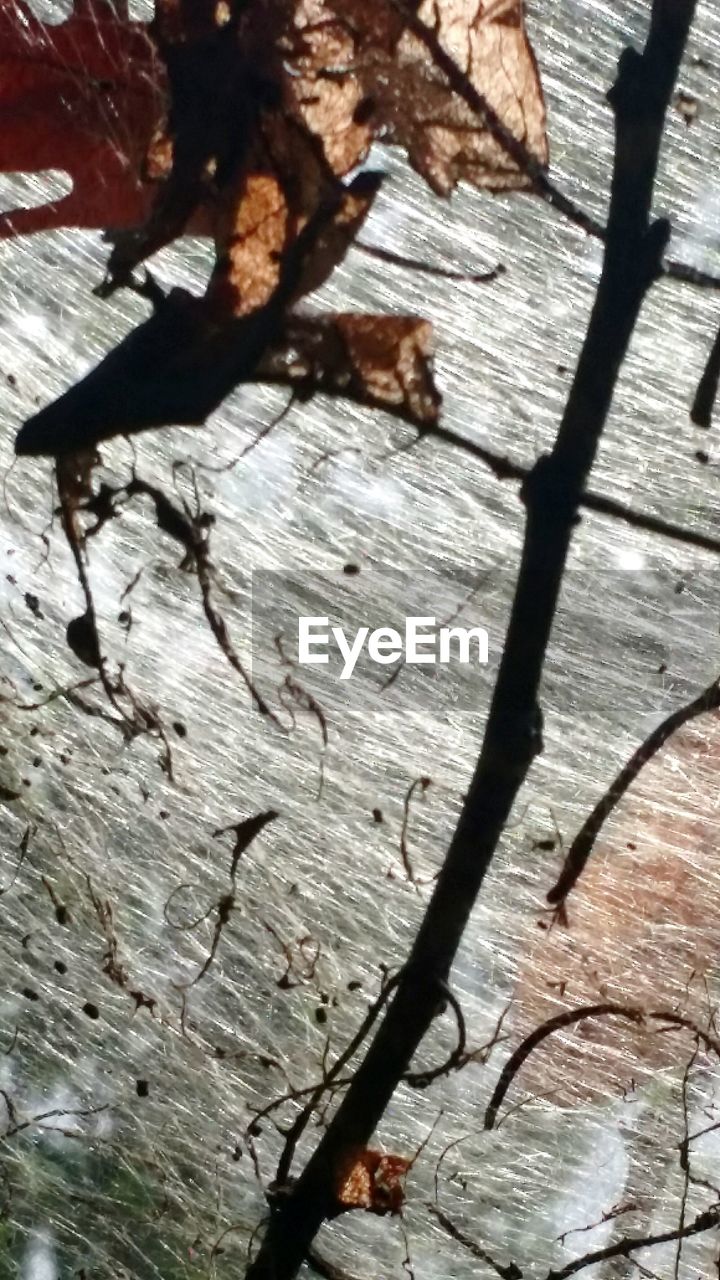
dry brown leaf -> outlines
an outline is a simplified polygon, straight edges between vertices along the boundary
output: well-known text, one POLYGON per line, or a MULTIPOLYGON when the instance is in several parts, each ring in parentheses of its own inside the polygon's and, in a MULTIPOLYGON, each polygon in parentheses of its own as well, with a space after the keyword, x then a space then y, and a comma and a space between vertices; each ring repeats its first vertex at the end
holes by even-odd
POLYGON ((281 277, 265 305, 236 317, 207 295, 200 299, 178 288, 166 297, 156 297, 154 313, 109 352, 107 356, 78 383, 27 421, 18 434, 15 447, 17 453, 58 454, 88 447, 100 440, 162 426, 203 423, 237 384, 256 379, 257 367, 268 350, 282 343, 288 319, 287 310, 298 293, 307 259, 312 261, 315 245, 334 215, 359 193, 365 195, 377 185, 377 175, 362 173, 336 197, 335 205, 323 203, 288 245, 282 259, 281 277))
POLYGON ((308 394, 316 390, 347 397, 363 405, 382 408, 420 427, 436 423, 442 400, 432 377, 432 325, 413 315, 401 317, 343 314, 328 317, 289 317, 282 340, 266 354, 257 369, 257 379, 288 385, 308 394))
POLYGON ((322 286, 345 257, 367 217, 381 184, 382 177, 380 173, 367 170, 357 177, 351 187, 345 190, 333 218, 328 220, 325 227, 319 235, 312 254, 308 256, 297 293, 298 299, 322 286))
POLYGON ((264 305, 278 285, 283 251, 288 240, 291 217, 287 201, 278 178, 270 173, 252 173, 243 182, 243 193, 235 209, 229 212, 228 222, 234 217, 234 225, 224 228, 222 220, 217 228, 218 242, 222 249, 209 291, 209 297, 225 314, 245 315, 264 305))
POLYGON ((448 194, 461 179, 492 191, 529 188, 533 179, 503 145, 503 130, 522 144, 534 163, 544 167, 548 158, 544 101, 536 61, 525 30, 522 0, 422 0, 416 17, 429 28, 497 118, 500 128, 488 126, 449 86, 424 43, 413 33, 404 29, 399 6, 394 22, 387 17, 393 0, 332 0, 333 9, 363 35, 356 53, 356 72, 373 131, 405 149, 412 163, 438 194, 448 194))
MULTIPOLYGON (((296 286, 288 298, 288 304, 320 287, 342 260, 371 208, 381 182, 381 175, 367 171, 358 176, 350 186, 339 191, 335 182, 328 183, 325 171, 312 165, 312 153, 303 169, 302 181, 295 180, 289 157, 275 155, 274 171, 244 175, 238 199, 233 200, 231 192, 216 220, 218 260, 207 294, 209 307, 223 315, 243 316, 265 305, 280 283, 284 255, 311 218, 320 216, 323 207, 332 208, 305 259, 296 286)), ((301 135, 295 153, 295 165, 307 142, 301 135)))
MULTIPOLYGON (((437 192, 448 192, 462 178, 496 190, 530 183, 517 143, 526 146, 536 165, 546 159, 543 101, 532 52, 525 36, 521 0, 423 0, 417 12, 395 0, 159 0, 149 28, 130 24, 121 6, 113 28, 126 59, 129 37, 150 43, 167 82, 167 111, 158 125, 158 107, 133 125, 125 104, 119 112, 143 154, 131 163, 155 179, 155 199, 144 223, 116 235, 103 294, 129 282, 134 268, 189 227, 215 235, 216 263, 204 299, 175 297, 66 397, 27 423, 17 439, 19 452, 43 452, 55 441, 64 449, 70 439, 95 440, 168 422, 202 421, 236 382, 258 375, 308 391, 318 388, 387 410, 420 426, 436 422, 440 404, 431 369, 431 325, 414 317, 336 315, 310 321, 292 315, 293 304, 325 281, 346 253, 371 208, 380 177, 364 172, 345 185, 340 180, 363 160, 375 135, 400 144, 437 192), (121 373, 126 383, 119 410, 104 421, 101 396, 121 373), (486 120, 466 105, 454 65, 489 105, 486 120), (175 350, 171 335, 188 328, 187 350, 175 350), (421 38, 426 26, 434 32, 435 49, 421 38), (435 65, 445 55, 453 58, 453 67, 435 65), (82 419, 69 427, 70 411, 82 419)), ((111 0, 82 0, 95 15, 109 10, 111 0)))
MULTIPOLYGON (((0 173, 64 169, 74 181, 72 193, 41 209, 19 209, 0 217, 0 235, 14 235, 62 225, 137 229, 116 254, 114 269, 121 275, 186 229, 212 234, 216 196, 229 182, 234 188, 249 154, 261 172, 265 168, 254 147, 258 124, 268 114, 300 125, 324 157, 329 172, 342 177, 364 160, 374 135, 403 146, 435 190, 446 193, 462 178, 494 190, 529 185, 530 179, 508 155, 495 131, 488 129, 448 85, 422 41, 404 28, 400 0, 255 0, 238 10, 226 0, 198 5, 185 0, 159 0, 151 26, 130 21, 124 0, 79 0, 71 19, 53 26, 37 21, 23 0, 0 0, 0 173), (167 70, 174 104, 164 124, 167 70), (149 223, 140 231, 156 195, 149 223)), ((542 94, 519 0, 423 0, 417 13, 512 134, 540 165, 547 161, 542 94)))
POLYGON ((320 140, 328 164, 337 176, 343 176, 365 159, 372 139, 370 125, 355 119, 363 97, 362 85, 352 70, 356 54, 356 42, 348 28, 333 15, 331 2, 327 4, 322 0, 299 0, 294 19, 293 75, 287 80, 287 93, 289 104, 310 131, 320 140))
POLYGON ((335 325, 343 340, 354 378, 359 381, 369 400, 377 404, 406 408, 414 420, 429 421, 437 418, 438 398, 430 372, 432 345, 432 327, 429 322, 412 317, 388 317, 349 315, 337 315, 335 325))

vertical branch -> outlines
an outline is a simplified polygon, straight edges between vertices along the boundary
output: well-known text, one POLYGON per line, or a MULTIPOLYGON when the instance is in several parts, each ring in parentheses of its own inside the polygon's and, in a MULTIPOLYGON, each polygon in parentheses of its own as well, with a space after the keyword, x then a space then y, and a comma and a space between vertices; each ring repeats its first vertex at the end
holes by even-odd
POLYGON ((620 58, 617 80, 607 97, 615 115, 615 157, 603 271, 568 401, 551 454, 540 458, 523 485, 522 498, 527 512, 524 545, 509 626, 479 760, 441 873, 390 1007, 333 1120, 294 1187, 277 1198, 263 1244, 246 1274, 248 1280, 290 1280, 297 1272, 320 1225, 334 1212, 336 1174, 349 1150, 366 1145, 434 1017, 461 937, 515 800, 533 760, 542 747, 539 684, 578 507, 609 410, 616 382, 645 294, 658 275, 669 232, 666 222, 651 222, 651 201, 664 120, 694 10, 694 0, 654 0, 647 43, 642 54, 627 48, 620 58))

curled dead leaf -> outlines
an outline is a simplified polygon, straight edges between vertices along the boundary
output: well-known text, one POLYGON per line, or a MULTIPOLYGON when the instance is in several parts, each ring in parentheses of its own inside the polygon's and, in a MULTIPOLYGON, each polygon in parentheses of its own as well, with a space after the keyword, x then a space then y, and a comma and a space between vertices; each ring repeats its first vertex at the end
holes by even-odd
POLYGON ((528 187, 547 158, 543 97, 532 52, 525 32, 521 0, 423 0, 417 9, 401 0, 269 0, 199 5, 191 0, 158 0, 152 24, 131 23, 121 0, 82 0, 69 21, 51 29, 36 21, 20 36, 25 0, 0 0, 0 20, 8 29, 14 77, 4 91, 20 152, 0 159, 19 168, 55 101, 62 105, 67 144, 51 130, 43 166, 67 168, 76 183, 69 203, 28 213, 23 229, 70 223, 116 227, 103 297, 132 282, 133 269, 189 228, 214 234, 216 263, 202 300, 176 291, 84 381, 25 425, 17 440, 17 452, 56 452, 154 426, 202 422, 237 383, 257 376, 288 383, 302 392, 320 389, 393 412, 419 426, 437 421, 440 405, 431 370, 431 325, 417 318, 341 314, 308 321, 293 314, 294 303, 324 282, 342 259, 372 206, 380 175, 363 173, 344 185, 340 179, 363 161, 375 136, 401 146, 435 191, 447 193, 462 179, 493 190, 528 187), (22 137, 16 107, 20 86, 29 75, 31 129, 22 137), (110 78, 101 95, 114 119, 90 125, 102 75, 110 78), (107 147, 122 167, 115 215, 107 147), (78 139, 100 132, 100 152, 78 139), (149 175, 155 195, 148 207, 149 175))

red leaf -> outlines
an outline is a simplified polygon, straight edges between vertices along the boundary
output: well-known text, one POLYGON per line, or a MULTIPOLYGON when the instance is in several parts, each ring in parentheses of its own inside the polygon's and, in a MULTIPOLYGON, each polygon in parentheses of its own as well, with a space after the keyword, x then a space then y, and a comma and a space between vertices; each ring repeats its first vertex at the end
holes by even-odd
POLYGON ((41 23, 21 0, 0 0, 0 173, 64 170, 73 182, 72 192, 55 202, 34 208, 13 210, 0 216, 0 238, 63 226, 95 228, 128 227, 144 221, 154 198, 154 186, 145 178, 145 156, 162 121, 165 106, 164 71, 144 24, 130 21, 122 0, 80 0, 71 18, 57 25, 41 23))

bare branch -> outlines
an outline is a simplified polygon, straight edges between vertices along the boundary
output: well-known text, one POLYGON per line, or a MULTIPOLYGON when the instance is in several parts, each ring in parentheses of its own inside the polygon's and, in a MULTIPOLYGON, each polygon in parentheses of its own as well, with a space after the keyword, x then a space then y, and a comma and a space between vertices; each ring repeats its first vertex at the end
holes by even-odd
MULTIPOLYGON (((664 537, 676 542, 715 554, 720 554, 720 538, 679 525, 662 517, 639 511, 618 500, 586 489, 578 499, 578 507, 619 521, 631 527, 664 537)), ((496 478, 501 480, 527 482, 531 469, 468 438, 441 423, 424 425, 418 436, 418 442, 428 438, 435 438, 459 449, 480 461, 492 471, 496 478)))
POLYGON ((609 99, 615 116, 616 146, 604 264, 586 337, 554 449, 536 464, 521 489, 527 515, 524 547, 509 627, 477 767, 440 876, 388 1011, 339 1108, 296 1184, 274 1207, 260 1252, 247 1270, 247 1280, 289 1280, 295 1276, 320 1225, 334 1212, 337 1176, 352 1149, 364 1148, 435 1015, 438 985, 445 983, 473 906, 529 767, 542 747, 542 718, 538 702, 541 676, 580 499, 593 464, 624 357, 646 294, 659 275, 669 232, 667 223, 650 221, 654 181, 666 113, 694 11, 694 4, 654 0, 644 54, 625 49, 609 99))
POLYGON ((554 1269, 547 1273, 545 1280, 564 1280, 584 1269, 597 1263, 620 1257, 628 1257, 636 1250, 685 1239, 716 1227, 720 1224, 720 1208, 713 1208, 702 1213, 680 1230, 675 1230, 654 1235, 626 1237, 607 1247, 588 1253, 559 1269, 554 1269))

